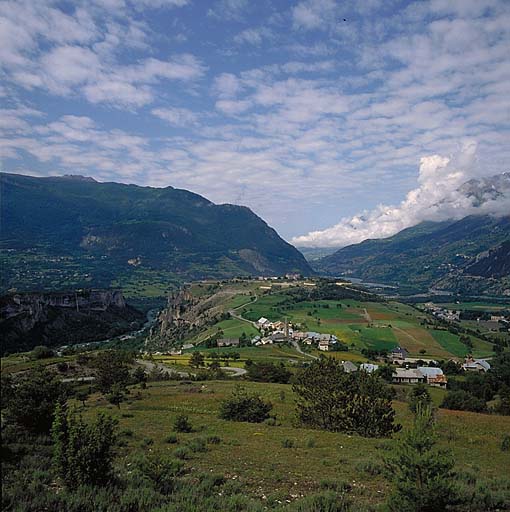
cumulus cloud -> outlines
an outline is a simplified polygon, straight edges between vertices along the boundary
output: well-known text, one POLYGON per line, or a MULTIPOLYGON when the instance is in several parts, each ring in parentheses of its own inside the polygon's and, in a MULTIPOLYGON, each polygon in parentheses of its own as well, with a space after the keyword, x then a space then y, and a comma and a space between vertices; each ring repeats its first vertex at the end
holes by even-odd
POLYGON ((405 199, 397 206, 380 205, 372 211, 367 211, 349 218, 345 218, 332 227, 321 231, 314 231, 302 236, 295 237, 292 242, 298 246, 333 247, 342 247, 369 239, 384 238, 424 221, 442 221, 452 219, 460 219, 468 215, 477 214, 510 215, 510 178, 505 174, 505 179, 498 183, 500 190, 490 181, 479 180, 480 171, 476 163, 476 142, 465 143, 460 153, 450 157, 436 155, 421 157, 418 180, 418 187, 408 192, 405 199))
POLYGON ((172 125, 177 126, 182 126, 193 125, 197 123, 200 117, 194 112, 189 109, 171 107, 173 108, 160 108, 152 109, 151 113, 155 116, 163 120, 172 125))

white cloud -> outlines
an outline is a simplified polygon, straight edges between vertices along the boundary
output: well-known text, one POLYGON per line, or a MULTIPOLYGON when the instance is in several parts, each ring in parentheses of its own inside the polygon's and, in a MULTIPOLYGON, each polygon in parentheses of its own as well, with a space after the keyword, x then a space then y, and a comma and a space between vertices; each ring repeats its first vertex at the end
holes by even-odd
POLYGON ((177 126, 185 126, 194 125, 199 121, 199 117, 196 113, 189 109, 181 108, 157 108, 150 111, 155 116, 163 120, 172 125, 177 126))
POLYGON ((476 164, 476 144, 472 142, 466 144, 460 152, 452 157, 434 155, 421 158, 418 180, 418 187, 408 192, 406 198, 397 206, 380 205, 372 211, 366 211, 351 218, 345 218, 333 227, 320 231, 311 232, 306 235, 295 237, 292 242, 297 246, 340 247, 357 243, 367 239, 384 238, 424 221, 442 221, 452 219, 459 219, 474 214, 510 214, 510 185, 504 191, 504 195, 493 198, 490 193, 480 202, 478 196, 467 194, 462 186, 471 179, 479 176, 480 172, 476 164))
POLYGON ((324 30, 329 23, 334 15, 336 5, 333 0, 306 0, 301 2, 293 8, 292 12, 294 28, 301 28, 307 30, 323 28, 324 30))
POLYGON ((272 37, 272 32, 266 27, 261 27, 257 28, 252 28, 246 29, 239 33, 234 37, 234 41, 239 44, 250 44, 254 46, 260 46, 264 40, 272 37))
POLYGON ((248 0, 217 0, 214 6, 208 10, 208 16, 221 20, 242 21, 250 4, 248 0))

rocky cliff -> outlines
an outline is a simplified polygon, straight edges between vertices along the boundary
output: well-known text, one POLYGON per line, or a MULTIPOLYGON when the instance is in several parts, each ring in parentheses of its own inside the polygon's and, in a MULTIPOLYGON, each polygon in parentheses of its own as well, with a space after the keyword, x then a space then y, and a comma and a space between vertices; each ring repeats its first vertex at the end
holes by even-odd
POLYGON ((143 314, 127 304, 121 292, 117 290, 81 290, 77 291, 42 293, 15 293, 0 297, 0 334, 2 338, 1 353, 12 352, 30 349, 37 345, 57 346, 94 341, 108 338, 136 328, 143 320, 143 314))

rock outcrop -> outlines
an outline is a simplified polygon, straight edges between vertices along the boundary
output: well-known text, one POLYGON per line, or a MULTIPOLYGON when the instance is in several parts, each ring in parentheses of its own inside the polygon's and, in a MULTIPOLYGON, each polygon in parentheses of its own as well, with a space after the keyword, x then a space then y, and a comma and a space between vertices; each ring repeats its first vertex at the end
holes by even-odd
POLYGON ((35 345, 57 346, 101 340, 136 328, 143 320, 143 314, 127 305, 122 293, 117 290, 94 290, 39 293, 15 293, 0 297, 0 333, 3 339, 1 353, 32 349, 35 345))

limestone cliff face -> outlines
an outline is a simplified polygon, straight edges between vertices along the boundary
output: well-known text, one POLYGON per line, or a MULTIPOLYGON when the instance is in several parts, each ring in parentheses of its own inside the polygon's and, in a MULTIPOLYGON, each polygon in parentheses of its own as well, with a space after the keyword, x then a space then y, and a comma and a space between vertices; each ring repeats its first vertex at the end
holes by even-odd
POLYGON ((11 294, 0 297, 0 333, 3 337, 2 352, 8 351, 27 350, 38 344, 44 344, 50 346, 100 340, 136 327, 144 319, 141 313, 127 305, 121 291, 93 289, 61 292, 11 294))
POLYGON ((219 290, 211 295, 198 297, 194 296, 187 287, 183 287, 177 292, 169 297, 167 306, 160 314, 150 342, 152 347, 165 348, 176 345, 185 337, 207 325, 211 325, 218 321, 225 314, 223 304, 237 293, 231 290, 219 290))

